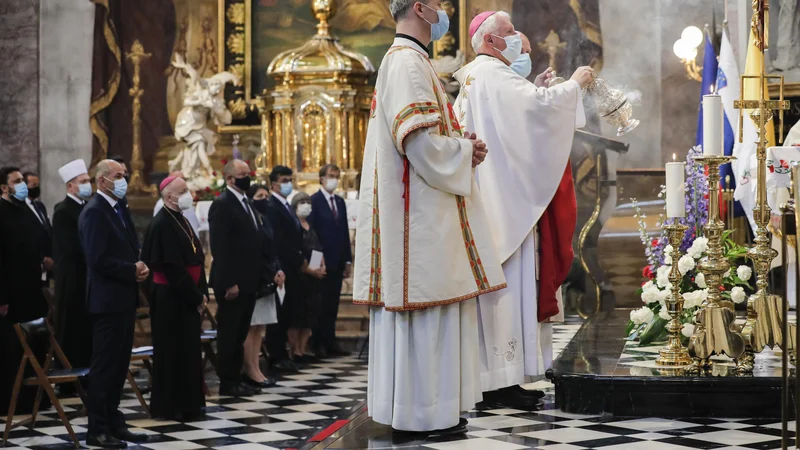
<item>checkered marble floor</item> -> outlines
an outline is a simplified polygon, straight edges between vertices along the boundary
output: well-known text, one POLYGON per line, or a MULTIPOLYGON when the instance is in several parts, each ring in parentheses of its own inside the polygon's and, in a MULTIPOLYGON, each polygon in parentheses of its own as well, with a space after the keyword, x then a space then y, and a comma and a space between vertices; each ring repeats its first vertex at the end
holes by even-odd
MULTIPOLYGON (((264 450, 302 447, 309 439, 337 420, 350 416, 366 399, 367 375, 367 362, 353 357, 326 360, 309 366, 297 374, 279 377, 278 386, 264 390, 261 395, 244 398, 213 396, 207 397, 206 417, 199 421, 183 423, 151 420, 130 389, 126 389, 120 406, 129 426, 135 430, 149 435, 149 442, 128 449, 157 450, 186 450, 209 447, 236 450, 264 450)), ((18 428, 11 432, 9 445, 12 449, 57 450, 73 448, 68 434, 53 408, 38 417, 35 429, 18 428)), ((87 417, 71 418, 71 423, 80 440, 85 444, 87 417)), ((61 401, 68 414, 76 415, 81 406, 80 398, 68 398, 61 401)), ((138 385, 147 386, 146 373, 142 369, 138 385)), ((5 416, 0 421, 0 427, 4 426, 5 416)), ((26 416, 15 418, 15 422, 26 416)))

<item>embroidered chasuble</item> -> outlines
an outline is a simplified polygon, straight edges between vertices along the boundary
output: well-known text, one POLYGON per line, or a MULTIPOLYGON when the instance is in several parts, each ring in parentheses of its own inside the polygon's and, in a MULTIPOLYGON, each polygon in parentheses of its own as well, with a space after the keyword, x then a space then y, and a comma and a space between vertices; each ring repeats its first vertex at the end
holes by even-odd
POLYGON ((450 104, 424 49, 410 40, 398 37, 382 62, 373 99, 364 153, 357 224, 354 288, 354 303, 381 306, 390 311, 409 311, 461 302, 505 287, 503 272, 496 254, 472 166, 472 143, 462 138, 462 130, 450 104), (419 141, 426 144, 408 148, 409 136, 420 133, 419 141))

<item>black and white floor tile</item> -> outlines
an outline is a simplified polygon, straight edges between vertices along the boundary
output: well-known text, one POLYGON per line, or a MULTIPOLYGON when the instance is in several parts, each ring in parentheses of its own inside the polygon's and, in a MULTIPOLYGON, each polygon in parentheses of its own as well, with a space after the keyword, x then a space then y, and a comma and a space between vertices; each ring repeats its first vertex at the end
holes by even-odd
MULTIPOLYGON (((300 448, 310 439, 337 420, 347 418, 365 401, 367 384, 367 362, 354 357, 327 360, 311 366, 297 374, 280 377, 277 386, 264 390, 261 395, 244 398, 212 396, 207 397, 206 417, 196 422, 179 423, 150 419, 131 390, 127 388, 120 406, 129 426, 135 430, 150 435, 148 442, 128 449, 155 450, 188 450, 202 448, 222 448, 232 450, 262 450, 300 448)), ((14 450, 57 450, 73 448, 70 438, 53 408, 38 416, 35 429, 19 428, 10 432, 9 447, 14 450)), ((74 417, 70 422, 81 441, 85 443, 87 417, 74 417)), ((80 398, 68 398, 61 400, 68 414, 76 415, 81 408, 80 398)), ((147 385, 146 374, 142 369, 140 385, 147 385)), ((5 425, 4 417, 0 421, 0 427, 5 425)))

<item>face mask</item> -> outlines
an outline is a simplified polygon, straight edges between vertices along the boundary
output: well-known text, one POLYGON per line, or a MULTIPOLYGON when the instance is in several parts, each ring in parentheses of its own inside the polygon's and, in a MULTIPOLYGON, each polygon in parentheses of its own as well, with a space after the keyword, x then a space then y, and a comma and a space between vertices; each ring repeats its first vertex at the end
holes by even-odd
POLYGON ((334 192, 338 186, 339 180, 337 179, 327 179, 326 183, 325 184, 325 189, 330 193, 334 192))
POLYGON ((115 180, 111 180, 107 178, 105 179, 109 181, 113 181, 114 184, 113 195, 119 199, 123 199, 127 192, 128 184, 126 178, 115 180))
POLYGON ((305 218, 309 216, 311 214, 312 208, 311 204, 305 203, 298 205, 297 209, 297 213, 298 217, 305 218))
POLYGON ((498 50, 495 46, 493 49, 499 51, 504 58, 508 61, 513 62, 517 60, 521 54, 522 44, 521 38, 518 33, 513 35, 503 38, 499 37, 501 36, 491 35, 497 38, 505 40, 506 45, 506 49, 502 51, 498 50))
POLYGON ((268 201, 265 197, 265 199, 255 200, 252 201, 253 206, 256 210, 262 214, 267 214, 268 201))
POLYGON ((280 192, 283 197, 287 197, 291 194, 293 190, 293 186, 291 182, 285 182, 287 183, 282 183, 280 186, 280 192))
POLYGON ((15 192, 13 196, 18 200, 20 201, 24 201, 28 196, 28 189, 27 185, 23 182, 22 182, 15 185, 14 186, 15 192))
POLYGON ((186 192, 179 197, 177 203, 178 207, 182 210, 186 210, 190 209, 193 205, 193 198, 191 192, 186 192))
POLYGON ((423 20, 424 20, 431 25, 431 39, 434 41, 441 39, 449 30, 450 24, 449 18, 444 10, 437 10, 432 8, 428 6, 421 2, 422 6, 423 6, 436 12, 438 16, 438 23, 432 23, 428 21, 423 16, 423 20))
POLYGON ((251 180, 249 176, 246 176, 242 178, 235 178, 234 183, 235 186, 239 189, 243 191, 247 191, 249 188, 251 184, 251 180))
POLYGON ((36 199, 40 197, 41 191, 40 187, 38 185, 37 187, 29 188, 28 191, 28 197, 32 199, 36 199))
POLYGON ((521 54, 510 66, 515 72, 524 78, 527 78, 531 74, 532 68, 532 62, 529 54, 521 54))
POLYGON ((88 183, 79 184, 78 196, 83 199, 86 199, 92 196, 92 188, 91 183, 86 182, 88 183))

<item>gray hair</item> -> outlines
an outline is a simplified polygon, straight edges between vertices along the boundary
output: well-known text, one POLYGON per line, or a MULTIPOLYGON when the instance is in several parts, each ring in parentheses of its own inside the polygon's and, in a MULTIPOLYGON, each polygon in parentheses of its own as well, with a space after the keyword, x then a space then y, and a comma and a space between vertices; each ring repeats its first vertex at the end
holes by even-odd
POLYGON ((303 192, 297 192, 292 199, 291 204, 292 208, 296 211, 297 207, 301 202, 306 201, 310 203, 311 199, 309 195, 303 192))
POLYGON ((484 41, 484 37, 488 34, 495 34, 498 30, 498 17, 504 17, 510 19, 510 15, 504 11, 499 11, 486 19, 476 31, 471 40, 471 44, 475 52, 478 52, 484 41))
POLYGON ((114 160, 110 159, 106 159, 99 162, 96 167, 96 180, 103 177, 108 178, 112 171, 112 166, 119 163, 114 160))
POLYGON ((423 0, 390 0, 389 5, 390 12, 396 23, 400 19, 405 17, 410 10, 413 5, 418 1, 425 1, 423 0))

